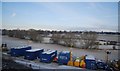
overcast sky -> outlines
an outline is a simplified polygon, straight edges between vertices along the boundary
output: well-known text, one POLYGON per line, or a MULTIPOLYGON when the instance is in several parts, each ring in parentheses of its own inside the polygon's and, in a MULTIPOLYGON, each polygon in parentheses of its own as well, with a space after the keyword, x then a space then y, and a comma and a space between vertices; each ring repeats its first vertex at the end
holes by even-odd
POLYGON ((2 28, 9 29, 18 29, 16 28, 24 29, 28 29, 32 28, 35 29, 52 30, 73 30, 77 31, 86 30, 91 31, 89 30, 96 31, 117 31, 118 29, 118 3, 116 2, 47 2, 10 2, 5 2, 3 3, 2 4, 2 28))

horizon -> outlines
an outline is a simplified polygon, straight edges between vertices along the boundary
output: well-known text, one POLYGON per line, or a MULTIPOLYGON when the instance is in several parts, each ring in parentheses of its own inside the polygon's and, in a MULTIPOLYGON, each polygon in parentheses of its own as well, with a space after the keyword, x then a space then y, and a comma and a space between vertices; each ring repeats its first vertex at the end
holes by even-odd
POLYGON ((2 23, 2 28, 7 29, 15 29, 20 28, 18 29, 23 29, 27 30, 32 28, 35 29, 39 30, 40 29, 45 30, 49 30, 64 31, 95 31, 99 32, 103 31, 108 32, 118 32, 118 3, 116 2, 70 2, 52 2, 48 3, 40 2, 3 2, 2 5, 2 15, 3 21, 2 19, 3 25, 2 23))
POLYGON ((66 30, 49 30, 37 29, 29 28, 31 29, 18 29, 20 28, 14 29, 6 29, 2 28, 4 29, 0 29, 0 31, 5 30, 18 30, 22 31, 23 30, 27 31, 33 29, 31 30, 40 31, 38 30, 43 31, 48 31, 53 32, 51 31, 61 32, 65 32, 63 31, 70 32, 107 32, 110 33, 108 32, 113 33, 120 33, 119 31, 108 31, 110 32, 106 31, 91 31, 87 30, 83 31, 78 30, 80 31, 74 31, 68 30, 70 31, 66 30))

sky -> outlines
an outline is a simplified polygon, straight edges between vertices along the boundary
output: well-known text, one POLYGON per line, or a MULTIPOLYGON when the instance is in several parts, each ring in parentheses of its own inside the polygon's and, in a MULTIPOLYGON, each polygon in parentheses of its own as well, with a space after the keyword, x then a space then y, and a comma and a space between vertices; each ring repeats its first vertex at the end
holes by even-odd
POLYGON ((116 2, 3 2, 2 5, 2 28, 7 29, 18 29, 16 28, 23 29, 29 29, 33 28, 34 29, 51 30, 62 30, 79 31, 117 31, 118 29, 118 3, 116 2))

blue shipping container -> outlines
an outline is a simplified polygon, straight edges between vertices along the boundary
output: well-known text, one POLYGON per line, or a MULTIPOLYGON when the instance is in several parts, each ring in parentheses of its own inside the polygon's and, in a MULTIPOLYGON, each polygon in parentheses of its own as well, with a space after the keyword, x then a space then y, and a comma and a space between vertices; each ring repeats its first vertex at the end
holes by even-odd
POLYGON ((19 47, 11 48, 10 51, 11 56, 16 56, 14 57, 18 56, 22 56, 25 55, 26 51, 26 50, 30 50, 31 48, 31 46, 25 46, 23 47, 19 47))
POLYGON ((53 60, 57 55, 57 50, 47 50, 49 51, 42 52, 42 53, 39 58, 40 58, 40 61, 43 62, 47 62, 48 63, 53 61, 53 60))
POLYGON ((70 59, 70 51, 63 51, 59 53, 58 56, 58 63, 61 64, 67 64, 70 59))
POLYGON ((94 56, 88 55, 90 56, 86 56, 85 61, 87 70, 88 69, 96 70, 97 68, 96 61, 94 56))
POLYGON ((31 50, 26 50, 26 55, 24 57, 25 59, 32 60, 36 59, 40 56, 38 55, 42 55, 40 54, 45 50, 43 49, 33 49, 31 50))
POLYGON ((21 55, 21 51, 23 51, 19 48, 11 48, 10 51, 11 56, 16 56, 14 57, 19 56, 21 55))
POLYGON ((30 50, 31 48, 31 46, 23 46, 22 51, 21 57, 22 56, 26 55, 26 50, 30 50))

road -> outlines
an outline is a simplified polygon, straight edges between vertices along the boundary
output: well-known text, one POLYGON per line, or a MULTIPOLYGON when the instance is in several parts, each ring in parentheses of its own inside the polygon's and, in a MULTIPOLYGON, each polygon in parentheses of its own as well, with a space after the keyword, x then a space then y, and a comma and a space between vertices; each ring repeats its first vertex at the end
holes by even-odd
MULTIPOLYGON (((60 45, 52 44, 37 43, 35 42, 28 42, 28 40, 21 39, 9 37, 7 36, 2 36, 2 43, 7 43, 9 48, 14 47, 27 45, 31 45, 33 49, 40 48, 44 48, 45 50, 49 49, 53 50, 57 50, 58 52, 63 51, 68 51, 71 49, 69 47, 65 47, 60 45)), ((98 59, 106 60, 106 54, 105 50, 88 50, 84 49, 72 48, 72 51, 74 56, 79 56, 77 57, 84 55, 93 55, 98 59)), ((118 59, 118 53, 120 50, 111 50, 110 49, 111 53, 109 56, 110 61, 111 60, 118 59)))

